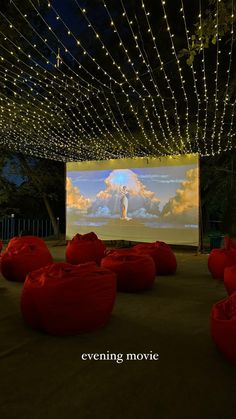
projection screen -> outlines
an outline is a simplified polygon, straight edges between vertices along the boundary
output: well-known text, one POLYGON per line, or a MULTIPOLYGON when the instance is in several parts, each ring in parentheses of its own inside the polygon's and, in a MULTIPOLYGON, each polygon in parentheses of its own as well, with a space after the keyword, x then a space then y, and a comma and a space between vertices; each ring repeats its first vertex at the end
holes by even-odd
POLYGON ((159 240, 172 244, 180 244, 197 246, 199 242, 199 167, 197 154, 180 156, 171 156, 160 158, 144 158, 81 162, 67 162, 66 199, 66 236, 68 240, 78 233, 82 234, 94 231, 103 240, 125 240, 137 242, 151 242, 159 240))

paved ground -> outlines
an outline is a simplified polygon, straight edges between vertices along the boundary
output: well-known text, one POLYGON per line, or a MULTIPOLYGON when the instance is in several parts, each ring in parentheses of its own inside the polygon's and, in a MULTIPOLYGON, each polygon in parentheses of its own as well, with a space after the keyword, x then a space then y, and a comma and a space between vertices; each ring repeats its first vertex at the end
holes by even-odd
MULTIPOLYGON (((20 418, 25 419, 145 419, 234 419, 236 410, 236 367, 232 365, 220 354, 211 340, 209 332, 209 316, 212 304, 226 295, 223 284, 211 278, 207 270, 207 255, 196 255, 191 252, 177 252, 178 270, 175 276, 157 278, 153 290, 140 294, 130 294, 118 293, 112 318, 106 327, 96 332, 64 338, 51 336, 32 330, 23 322, 20 311, 20 296, 22 285, 8 282, 0 277, 0 419, 20 418), (107 361, 82 361, 82 353, 108 353, 122 354, 123 362, 107 361), (126 353, 151 353, 159 353, 159 361, 126 361, 126 353)), ((66 247, 51 243, 50 247, 56 261, 63 260, 66 247)))

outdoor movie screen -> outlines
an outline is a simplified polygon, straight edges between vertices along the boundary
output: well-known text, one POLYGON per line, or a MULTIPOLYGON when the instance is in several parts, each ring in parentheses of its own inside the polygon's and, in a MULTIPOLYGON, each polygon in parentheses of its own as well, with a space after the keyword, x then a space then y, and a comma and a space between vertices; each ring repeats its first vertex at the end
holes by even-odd
POLYGON ((199 178, 198 155, 193 154, 181 156, 172 156, 148 159, 144 158, 83 162, 75 162, 67 163, 66 200, 66 235, 68 240, 78 233, 83 234, 93 231, 103 240, 123 240, 141 242, 164 241, 171 244, 177 244, 198 245, 199 239, 199 178))

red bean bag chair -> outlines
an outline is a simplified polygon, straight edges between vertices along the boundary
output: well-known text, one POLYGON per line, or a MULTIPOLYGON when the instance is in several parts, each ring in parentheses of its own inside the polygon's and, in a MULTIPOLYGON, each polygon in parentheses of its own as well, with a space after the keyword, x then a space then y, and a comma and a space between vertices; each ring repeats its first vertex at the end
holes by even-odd
POLYGON ((234 293, 229 297, 227 297, 213 305, 211 313, 210 322, 211 335, 215 343, 218 347, 221 352, 232 362, 236 362, 236 293, 234 293))
POLYGON ((139 255, 132 252, 128 253, 128 252, 121 254, 114 252, 102 259, 101 264, 102 267, 110 270, 116 273, 117 277, 117 288, 119 291, 130 292, 137 292, 152 288, 155 278, 155 265, 151 257, 147 255, 139 255))
POLYGON ((153 258, 156 268, 156 275, 171 275, 175 273, 177 268, 177 263, 175 255, 169 245, 163 242, 158 241, 153 243, 145 243, 134 246, 133 249, 139 254, 147 254, 153 258))
POLYGON ((42 246, 43 245, 38 246, 33 244, 21 243, 17 242, 16 246, 8 248, 2 253, 1 258, 1 271, 3 275, 7 280, 20 282, 24 282, 25 279, 28 273, 32 271, 40 268, 53 262, 52 257, 46 245, 42 246))
POLYGON ((236 292, 236 265, 231 265, 233 266, 227 267, 224 270, 224 284, 227 292, 230 296, 233 292, 236 292))
POLYGON ((224 238, 224 248, 230 250, 235 250, 236 252, 236 244, 230 237, 226 236, 224 238))
POLYGON ((8 250, 14 247, 14 248, 18 247, 22 247, 23 244, 31 245, 39 247, 46 247, 47 249, 47 246, 43 239, 40 238, 36 236, 15 236, 17 237, 13 237, 8 243, 6 250, 8 250))
POLYGON ((114 305, 116 294, 116 277, 113 272, 100 268, 94 262, 80 265, 73 265, 66 263, 55 263, 51 265, 32 272, 28 275, 23 287, 21 298, 21 309, 24 320, 32 327, 46 332, 50 334, 61 335, 75 334, 88 331, 99 328, 105 325, 109 319, 114 305))
POLYGON ((66 262, 73 264, 79 264, 88 262, 93 261, 100 265, 101 260, 104 256, 105 246, 102 241, 98 239, 97 235, 92 232, 87 234, 81 235, 82 234, 77 234, 73 237, 71 241, 68 242, 66 249, 66 262))
POLYGON ((225 248, 215 249, 212 250, 208 258, 208 268, 213 278, 219 279, 222 280, 224 279, 224 270, 225 268, 236 264, 236 250, 232 250, 232 243, 231 239, 225 238, 224 242, 225 244, 225 248))
POLYGON ((137 256, 137 252, 136 252, 133 247, 129 248, 120 248, 106 249, 105 254, 105 256, 111 255, 112 254, 121 255, 125 255, 136 254, 137 256))

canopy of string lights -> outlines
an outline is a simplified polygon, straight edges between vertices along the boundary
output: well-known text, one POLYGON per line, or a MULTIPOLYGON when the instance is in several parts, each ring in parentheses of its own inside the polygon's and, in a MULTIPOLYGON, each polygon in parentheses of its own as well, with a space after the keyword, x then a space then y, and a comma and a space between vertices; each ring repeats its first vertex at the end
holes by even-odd
POLYGON ((234 93, 235 75, 233 71, 234 29, 234 0, 154 0, 69 0, 65 2, 58 0, 1 0, 0 11, 0 146, 16 152, 63 161, 82 160, 97 160, 130 157, 176 155, 190 153, 198 153, 204 157, 235 148, 234 120, 236 103, 234 93))

